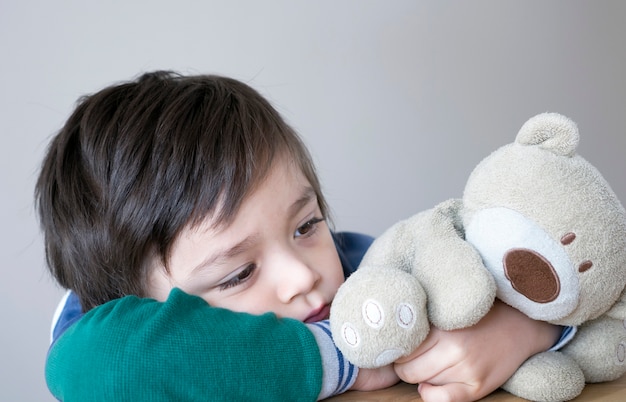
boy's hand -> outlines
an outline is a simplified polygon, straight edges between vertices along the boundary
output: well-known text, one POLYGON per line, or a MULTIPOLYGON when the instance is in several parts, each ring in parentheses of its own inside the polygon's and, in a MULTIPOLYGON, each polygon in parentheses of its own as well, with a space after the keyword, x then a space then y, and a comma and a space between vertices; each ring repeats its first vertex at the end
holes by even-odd
POLYGON ((400 380, 395 372, 393 365, 388 365, 379 368, 373 369, 360 368, 355 382, 351 388, 351 390, 366 391, 371 391, 389 387, 397 383, 400 380))
POLYGON ((474 401, 485 396, 501 386, 527 358, 537 353, 548 349, 558 340, 560 328, 544 322, 532 320, 517 310, 497 300, 490 312, 475 326, 453 331, 443 331, 433 327, 427 338, 412 354, 397 361, 394 366, 395 371, 402 381, 419 385, 418 389, 424 402, 474 401))

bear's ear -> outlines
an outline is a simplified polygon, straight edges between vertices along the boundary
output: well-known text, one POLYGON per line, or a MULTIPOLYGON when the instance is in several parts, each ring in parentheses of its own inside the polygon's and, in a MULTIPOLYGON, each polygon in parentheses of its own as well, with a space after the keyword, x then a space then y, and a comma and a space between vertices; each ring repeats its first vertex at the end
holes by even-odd
POLYGON ((579 134, 577 126, 572 120, 562 115, 555 113, 542 113, 531 118, 522 126, 516 138, 516 142, 521 145, 535 145, 552 152, 557 155, 573 157, 578 145, 579 139, 579 134))

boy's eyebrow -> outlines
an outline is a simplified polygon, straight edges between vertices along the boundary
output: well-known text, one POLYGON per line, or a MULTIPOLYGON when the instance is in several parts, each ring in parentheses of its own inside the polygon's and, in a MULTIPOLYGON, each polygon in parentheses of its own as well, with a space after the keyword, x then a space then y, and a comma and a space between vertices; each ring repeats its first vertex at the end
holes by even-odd
POLYGON ((257 240, 258 236, 256 233, 245 238, 231 247, 217 252, 209 256, 192 269, 192 274, 200 270, 213 264, 217 261, 223 260, 227 259, 232 258, 243 252, 254 244, 257 240))
POLYGON ((288 212, 289 216, 292 217, 296 215, 301 209, 312 201, 316 199, 316 194, 313 188, 309 186, 306 186, 301 196, 289 207, 288 212))

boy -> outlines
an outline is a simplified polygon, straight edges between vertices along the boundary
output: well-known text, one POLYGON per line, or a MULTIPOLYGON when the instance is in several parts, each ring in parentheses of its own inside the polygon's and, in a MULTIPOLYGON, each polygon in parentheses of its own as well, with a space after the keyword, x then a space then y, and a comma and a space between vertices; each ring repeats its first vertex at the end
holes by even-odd
MULTIPOLYGON (((474 328, 450 333, 434 330, 428 350, 419 350, 393 367, 361 371, 345 362, 332 343, 325 320, 337 288, 356 266, 366 247, 361 247, 352 265, 340 256, 355 249, 346 246, 329 230, 327 207, 310 156, 299 138, 264 98, 246 84, 219 76, 185 76, 155 71, 134 81, 112 86, 82 100, 48 150, 35 191, 44 234, 48 266, 60 284, 76 293, 86 314, 52 344, 45 371, 52 394, 63 400, 129 399, 168 400, 224 399, 314 400, 352 389, 374 389, 389 386, 400 378, 430 383, 435 393, 447 393, 459 400, 473 400, 498 387, 527 357, 552 345, 560 330, 546 324, 534 322, 500 304, 474 328), (461 353, 449 354, 441 345, 468 345, 461 353), (497 345, 486 354, 484 345, 497 345), (469 382, 467 389, 453 384, 469 382), (505 351, 510 358, 499 359, 505 351)), ((422 397, 428 402, 429 387, 421 385, 422 397)))

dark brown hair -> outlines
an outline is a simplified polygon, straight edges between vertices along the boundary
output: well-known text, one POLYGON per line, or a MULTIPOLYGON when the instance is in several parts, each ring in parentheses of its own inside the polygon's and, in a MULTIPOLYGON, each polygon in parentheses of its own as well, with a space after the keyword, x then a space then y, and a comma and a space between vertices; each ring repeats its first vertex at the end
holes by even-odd
POLYGON ((166 263, 173 242, 184 226, 196 224, 210 214, 216 214, 217 224, 229 224, 245 197, 264 179, 276 157, 286 154, 298 165, 316 192, 324 217, 328 212, 311 158, 301 140, 276 111, 256 90, 238 80, 212 75, 184 76, 171 72, 159 71, 142 75, 136 80, 111 86, 81 99, 65 125, 51 141, 36 185, 35 196, 45 244, 46 258, 51 273, 61 285, 77 293, 85 311, 110 300, 131 294, 144 296, 149 263, 155 255, 166 263))

